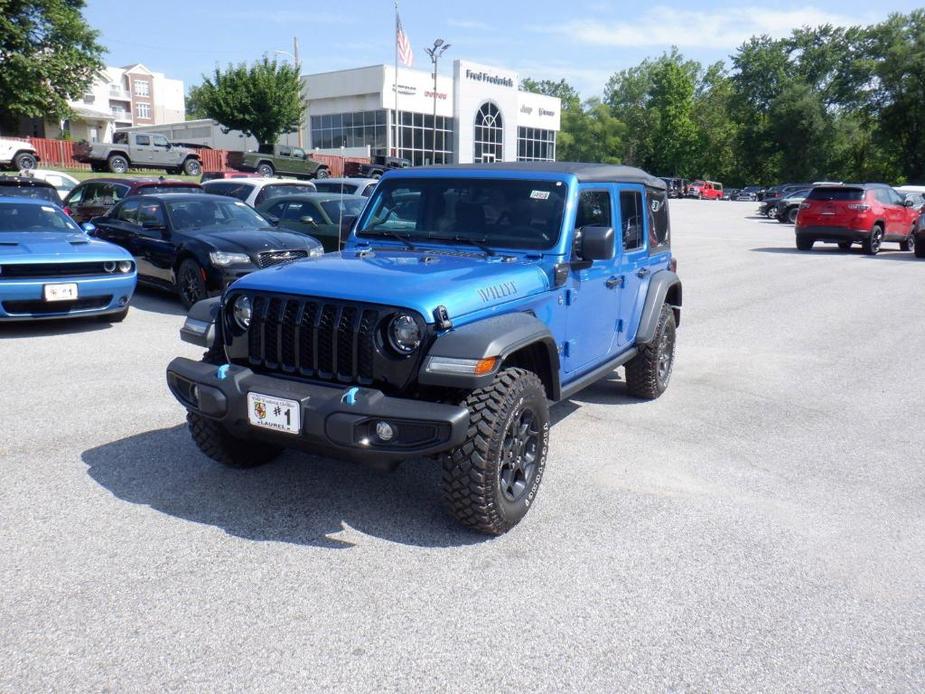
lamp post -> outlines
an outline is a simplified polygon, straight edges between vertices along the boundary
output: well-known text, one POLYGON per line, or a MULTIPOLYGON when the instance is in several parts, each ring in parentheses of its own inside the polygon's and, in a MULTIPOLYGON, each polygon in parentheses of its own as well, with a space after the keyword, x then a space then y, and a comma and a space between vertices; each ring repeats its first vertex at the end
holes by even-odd
MULTIPOLYGON (((299 96, 301 103, 302 95, 301 70, 301 63, 299 55, 299 46, 297 37, 293 37, 293 54, 279 49, 274 49, 274 53, 284 55, 290 58, 294 67, 296 68, 298 74, 300 95, 299 96)), ((299 125, 297 133, 298 137, 298 148, 303 149, 303 125, 301 113, 300 114, 299 125)))
POLYGON ((432 62, 434 83, 433 92, 433 111, 432 134, 432 159, 431 164, 436 164, 436 159, 437 143, 436 136, 437 130, 436 126, 437 110, 437 70, 438 60, 449 47, 450 49, 450 44, 444 42, 442 38, 437 38, 434 42, 433 47, 424 49, 430 57, 432 62))

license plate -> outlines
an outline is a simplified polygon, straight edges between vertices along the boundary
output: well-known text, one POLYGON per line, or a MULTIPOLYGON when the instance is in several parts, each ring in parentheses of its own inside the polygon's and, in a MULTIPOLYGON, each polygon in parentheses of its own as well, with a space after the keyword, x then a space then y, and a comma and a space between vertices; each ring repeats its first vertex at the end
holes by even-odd
POLYGON ((249 423, 256 427, 298 435, 301 430, 301 412, 300 405, 297 401, 279 398, 249 391, 247 399, 249 423))
POLYGON ((52 284, 44 285, 44 300, 48 302, 77 300, 78 296, 78 285, 75 283, 64 283, 62 284, 52 284))

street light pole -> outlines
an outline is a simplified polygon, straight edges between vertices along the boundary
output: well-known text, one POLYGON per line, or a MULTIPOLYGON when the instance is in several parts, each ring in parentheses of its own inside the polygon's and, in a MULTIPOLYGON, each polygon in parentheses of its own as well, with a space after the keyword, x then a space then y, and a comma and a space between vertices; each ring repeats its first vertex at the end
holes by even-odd
POLYGON ((437 111, 437 72, 438 60, 449 47, 450 49, 450 44, 445 43, 443 39, 439 38, 434 41, 433 47, 424 49, 430 57, 432 62, 434 83, 433 92, 433 110, 432 133, 432 165, 436 163, 437 141, 437 129, 436 125, 437 111))
MULTIPOLYGON (((293 37, 293 54, 279 49, 274 49, 274 53, 284 55, 290 58, 297 72, 299 84, 299 99, 301 104, 302 98, 301 65, 299 54, 299 46, 297 37, 293 37)), ((300 109, 299 126, 297 132, 297 136, 298 148, 303 149, 303 124, 302 113, 300 109)))

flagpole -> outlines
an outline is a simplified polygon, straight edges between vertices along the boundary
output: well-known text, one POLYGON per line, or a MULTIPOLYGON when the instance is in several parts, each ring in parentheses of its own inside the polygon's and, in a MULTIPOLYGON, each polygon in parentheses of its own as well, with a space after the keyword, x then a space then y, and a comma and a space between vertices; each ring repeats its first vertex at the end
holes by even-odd
POLYGON ((395 0, 394 4, 395 10, 395 29, 393 38, 395 51, 394 58, 394 72, 393 79, 394 101, 393 119, 394 123, 394 140, 393 142, 394 156, 399 157, 399 125, 398 102, 398 88, 397 84, 398 72, 399 50, 398 46, 399 26, 399 21, 398 0, 395 0))

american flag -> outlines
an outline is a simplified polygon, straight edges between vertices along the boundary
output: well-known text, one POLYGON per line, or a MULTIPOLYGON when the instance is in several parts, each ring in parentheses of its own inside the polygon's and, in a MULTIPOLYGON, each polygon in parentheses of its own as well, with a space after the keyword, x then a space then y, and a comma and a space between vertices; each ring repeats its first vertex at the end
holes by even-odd
POLYGON ((413 50, 409 40, 403 29, 400 18, 396 12, 396 36, 398 55, 402 64, 407 67, 411 67, 413 63, 413 50))

